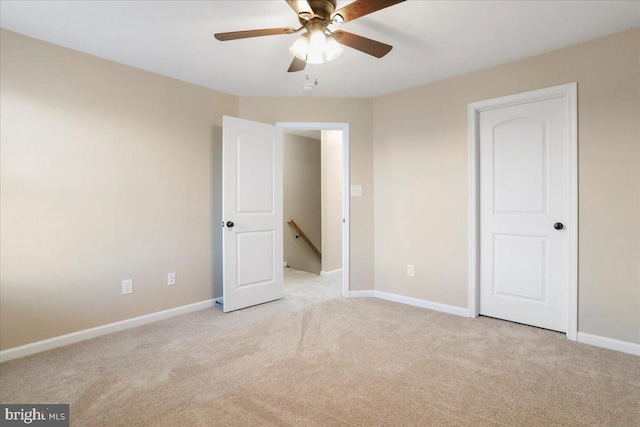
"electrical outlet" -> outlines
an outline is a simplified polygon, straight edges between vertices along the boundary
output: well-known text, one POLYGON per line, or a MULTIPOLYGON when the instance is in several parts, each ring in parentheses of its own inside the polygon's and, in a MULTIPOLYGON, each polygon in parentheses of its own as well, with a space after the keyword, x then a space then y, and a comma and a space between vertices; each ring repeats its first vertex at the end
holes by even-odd
POLYGON ((176 273, 169 273, 168 276, 167 280, 167 284, 168 286, 175 285, 176 283, 176 273))
POLYGON ((407 276, 412 277, 414 277, 415 274, 414 269, 414 265, 407 265, 407 276))
POLYGON ((122 294, 124 295, 133 293, 133 281, 132 279, 122 280, 122 294))

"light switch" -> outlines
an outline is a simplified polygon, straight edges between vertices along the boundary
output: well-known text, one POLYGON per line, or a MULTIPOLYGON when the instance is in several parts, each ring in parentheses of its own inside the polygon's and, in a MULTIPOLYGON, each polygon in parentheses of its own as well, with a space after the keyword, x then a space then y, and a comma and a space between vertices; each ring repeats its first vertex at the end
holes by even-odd
POLYGON ((362 186, 360 185, 352 185, 351 188, 351 196, 354 197, 358 197, 362 196, 362 186))

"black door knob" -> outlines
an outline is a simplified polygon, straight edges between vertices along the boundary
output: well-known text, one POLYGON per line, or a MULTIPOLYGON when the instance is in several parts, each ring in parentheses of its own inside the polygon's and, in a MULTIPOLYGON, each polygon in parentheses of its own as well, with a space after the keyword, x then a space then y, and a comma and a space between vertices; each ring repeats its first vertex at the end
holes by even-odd
POLYGON ((229 220, 226 224, 227 227, 229 228, 233 228, 234 226, 234 222, 230 221, 229 220))
POLYGON ((554 228, 557 230, 562 230, 564 227, 562 223, 559 222, 554 224, 554 228))

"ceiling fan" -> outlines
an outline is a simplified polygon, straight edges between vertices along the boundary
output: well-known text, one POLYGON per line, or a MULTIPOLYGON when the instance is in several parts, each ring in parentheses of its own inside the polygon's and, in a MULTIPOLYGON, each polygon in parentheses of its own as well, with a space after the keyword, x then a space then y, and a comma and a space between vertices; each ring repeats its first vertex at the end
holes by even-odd
POLYGON ((358 35, 340 30, 332 31, 328 29, 328 25, 348 22, 406 0, 356 0, 336 11, 336 0, 285 0, 298 16, 301 28, 275 28, 228 32, 214 34, 215 38, 221 41, 225 41, 272 35, 291 34, 306 30, 294 43, 288 50, 295 56, 287 72, 303 71, 307 63, 317 64, 334 59, 343 51, 339 44, 345 45, 378 58, 385 56, 392 48, 392 46, 358 35))

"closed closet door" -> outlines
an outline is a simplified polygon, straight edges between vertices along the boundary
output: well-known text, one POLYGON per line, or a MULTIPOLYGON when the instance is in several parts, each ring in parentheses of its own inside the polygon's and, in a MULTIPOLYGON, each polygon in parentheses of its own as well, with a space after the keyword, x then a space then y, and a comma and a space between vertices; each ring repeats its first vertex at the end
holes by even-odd
POLYGON ((569 171, 570 129, 566 96, 490 109, 479 113, 480 187, 480 314, 563 332, 567 331, 569 263, 569 234, 566 230, 576 224, 569 224, 569 195, 570 176, 569 171))

